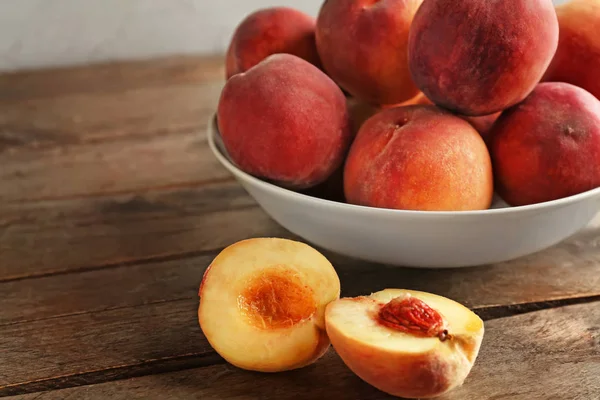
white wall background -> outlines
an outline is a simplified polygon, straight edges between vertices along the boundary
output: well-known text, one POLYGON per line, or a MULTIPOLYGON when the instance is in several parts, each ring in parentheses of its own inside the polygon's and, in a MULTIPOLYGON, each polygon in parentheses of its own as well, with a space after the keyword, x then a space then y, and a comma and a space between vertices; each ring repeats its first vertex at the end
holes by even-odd
MULTIPOLYGON (((0 70, 85 63, 112 60, 135 59, 174 54, 213 53, 223 52, 237 23, 253 10, 267 6, 280 5, 291 6, 315 16, 323 0, 0 0, 0 70)), ((554 0, 555 4, 568 0, 554 0)))

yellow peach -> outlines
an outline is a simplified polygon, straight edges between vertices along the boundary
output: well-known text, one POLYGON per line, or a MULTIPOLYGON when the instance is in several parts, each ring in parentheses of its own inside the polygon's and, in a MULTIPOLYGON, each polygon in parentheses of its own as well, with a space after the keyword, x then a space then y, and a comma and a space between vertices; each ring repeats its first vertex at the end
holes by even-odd
POLYGON ((325 332, 324 311, 328 303, 339 298, 340 290, 339 278, 329 261, 316 250, 305 244, 291 240, 272 238, 256 238, 239 242, 224 249, 213 261, 205 273, 200 288, 200 301, 198 316, 201 329, 214 350, 231 364, 243 369, 265 372, 276 372, 299 368, 314 362, 326 352, 330 344, 325 332))

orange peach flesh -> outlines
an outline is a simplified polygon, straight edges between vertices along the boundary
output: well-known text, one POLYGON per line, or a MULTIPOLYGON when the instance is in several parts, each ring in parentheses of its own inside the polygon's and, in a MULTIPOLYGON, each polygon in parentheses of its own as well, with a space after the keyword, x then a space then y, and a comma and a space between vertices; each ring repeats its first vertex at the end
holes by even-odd
POLYGON ((327 332, 336 351, 349 368, 362 379, 373 386, 391 395, 409 398, 429 398, 441 395, 462 384, 470 372, 478 354, 484 332, 484 325, 480 318, 460 304, 442 297, 422 292, 391 289, 387 289, 367 297, 345 298, 333 302, 327 306, 326 315, 327 332), (423 301, 441 314, 446 322, 449 335, 446 341, 436 337, 421 337, 393 329, 383 325, 376 318, 381 307, 393 299, 409 294, 423 301))
POLYGON ((266 372, 278 372, 302 367, 315 361, 325 353, 330 344, 325 331, 324 313, 326 304, 340 297, 340 284, 337 275, 327 259, 308 245, 290 240, 270 238, 258 238, 238 242, 223 250, 213 261, 205 273, 200 289, 199 321, 202 331, 213 348, 228 362, 243 369, 266 372))
POLYGON ((238 297, 238 305, 242 314, 253 324, 262 329, 274 329, 291 327, 302 321, 311 317, 316 312, 316 306, 312 289, 304 284, 291 268, 285 266, 278 266, 262 271, 251 278, 248 285, 238 297))

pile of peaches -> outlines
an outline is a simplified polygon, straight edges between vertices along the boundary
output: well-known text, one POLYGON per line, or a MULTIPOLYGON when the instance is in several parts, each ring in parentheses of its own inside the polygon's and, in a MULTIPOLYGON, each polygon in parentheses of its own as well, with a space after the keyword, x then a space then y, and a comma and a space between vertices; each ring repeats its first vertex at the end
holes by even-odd
MULTIPOLYGON (((555 9, 551 0, 325 0, 316 20, 298 11, 280 7, 256 11, 240 23, 233 36, 226 58, 227 80, 218 104, 217 121, 222 140, 231 160, 249 174, 289 189, 334 198, 339 188, 341 201, 373 207, 428 211, 460 211, 489 209, 495 191, 512 206, 533 204, 571 196, 600 186, 600 19, 600 0, 574 0, 555 9)), ((457 302, 432 294, 391 288, 366 296, 340 299, 340 283, 334 267, 321 253, 306 244, 277 238, 258 238, 238 242, 223 250, 206 270, 200 288, 199 324, 212 347, 231 364, 253 371, 275 372, 304 367, 320 359, 331 343, 345 364, 366 382, 392 395, 413 398, 432 398, 460 386, 472 369, 482 342, 485 327, 479 317, 457 302)))
POLYGON ((555 8, 550 0, 326 0, 315 19, 292 8, 278 7, 260 10, 246 17, 235 30, 226 57, 226 82, 218 104, 217 125, 230 159, 241 169, 254 176, 289 189, 359 205, 384 208, 427 211, 460 211, 489 209, 495 192, 510 206, 530 205, 571 196, 600 186, 600 103, 596 96, 600 96, 600 0, 575 0, 555 8))

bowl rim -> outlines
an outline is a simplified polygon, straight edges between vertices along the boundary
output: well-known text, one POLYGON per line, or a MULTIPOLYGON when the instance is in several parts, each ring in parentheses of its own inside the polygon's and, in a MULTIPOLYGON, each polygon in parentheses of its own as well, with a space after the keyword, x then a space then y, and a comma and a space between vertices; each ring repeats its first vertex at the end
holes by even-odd
POLYGON ((369 212, 383 216, 426 217, 462 217, 501 215, 512 215, 535 211, 541 211, 556 207, 564 206, 595 197, 600 195, 600 187, 560 199, 522 206, 511 206, 493 209, 460 211, 423 211, 382 208, 346 203, 323 199, 294 191, 271 183, 258 178, 240 169, 223 154, 215 142, 215 135, 219 133, 216 113, 209 119, 206 133, 209 147, 219 162, 235 176, 276 195, 307 202, 313 205, 333 209, 351 211, 369 212))

